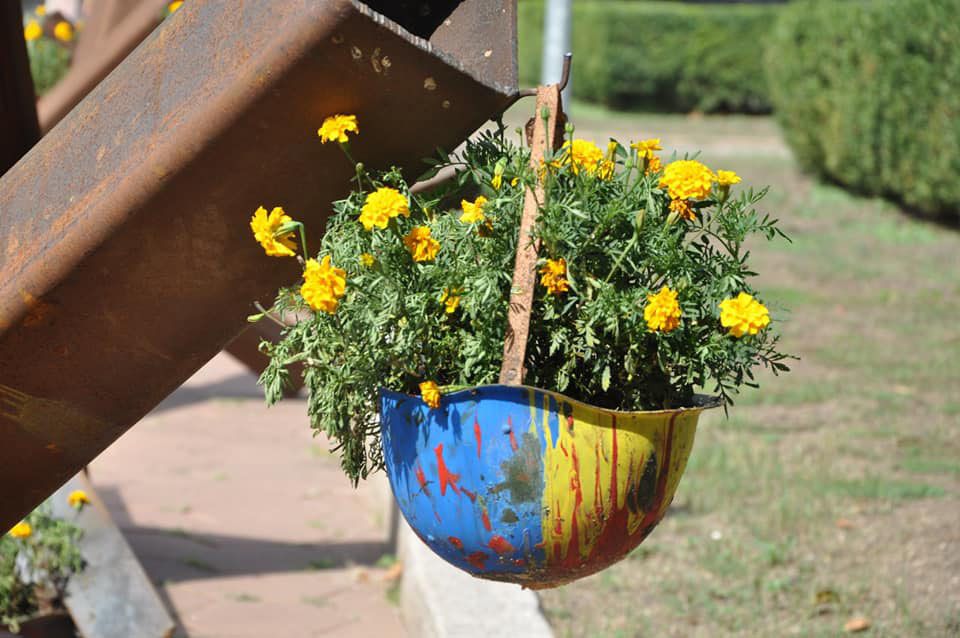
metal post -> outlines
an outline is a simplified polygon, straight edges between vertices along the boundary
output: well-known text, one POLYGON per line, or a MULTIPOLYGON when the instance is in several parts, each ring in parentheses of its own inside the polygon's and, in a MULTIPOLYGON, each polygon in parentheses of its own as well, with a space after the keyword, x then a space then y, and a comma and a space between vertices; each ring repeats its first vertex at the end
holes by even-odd
POLYGON ((24 39, 21 7, 19 2, 0 2, 0 88, 0 153, 0 176, 14 164, 39 140, 40 134, 35 103, 34 91, 27 52, 24 39))
MULTIPOLYGON (((572 0, 548 0, 545 13, 543 47, 543 54, 541 70, 541 84, 546 85, 559 83, 563 73, 564 55, 571 51, 572 11, 572 0)), ((562 92, 562 101, 569 109, 572 92, 572 79, 567 82, 566 88, 562 92)))

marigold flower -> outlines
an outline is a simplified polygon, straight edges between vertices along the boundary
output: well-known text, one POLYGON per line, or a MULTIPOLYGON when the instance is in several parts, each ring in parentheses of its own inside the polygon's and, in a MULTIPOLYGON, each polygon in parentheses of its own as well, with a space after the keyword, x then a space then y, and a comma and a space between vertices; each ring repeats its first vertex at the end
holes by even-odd
POLYGON ((300 292, 307 304, 315 311, 322 311, 333 315, 338 307, 340 298, 344 297, 346 280, 344 270, 332 266, 330 256, 326 255, 319 264, 315 259, 307 260, 303 274, 304 282, 301 287, 300 292))
POLYGON ((168 5, 168 14, 172 14, 176 12, 181 6, 183 4, 183 0, 175 0, 168 5))
POLYGON ((734 171, 718 170, 716 174, 716 180, 718 185, 722 187, 727 187, 741 182, 741 178, 734 171))
POLYGON ((431 229, 426 226, 418 226, 411 229, 403 239, 403 243, 408 248, 415 262, 432 261, 436 256, 439 250, 440 246, 439 242, 431 237, 431 229))
POLYGON ((605 159, 612 161, 615 159, 616 151, 618 146, 617 142, 611 139, 608 143, 606 152, 605 159))
POLYGON ((359 256, 359 260, 364 267, 371 268, 376 262, 376 258, 371 254, 367 253, 363 253, 359 256))
POLYGON ((426 381, 419 384, 422 399, 431 409, 435 409, 439 408, 441 395, 438 385, 433 381, 426 381))
POLYGON ((647 295, 647 303, 644 309, 644 318, 650 331, 670 332, 678 327, 681 314, 681 309, 677 300, 678 293, 667 286, 663 286, 659 293, 647 295))
POLYGON ((603 158, 603 154, 599 147, 590 141, 579 139, 575 139, 572 141, 565 142, 563 148, 565 152, 564 159, 569 162, 575 174, 579 172, 581 169, 590 174, 595 174, 603 158))
POLYGON ((754 335, 767 326, 770 321, 768 309, 747 293, 741 292, 736 298, 726 299, 719 304, 721 314, 720 318, 722 326, 729 329, 729 334, 738 338, 746 334, 754 335))
POLYGON ((566 262, 564 258, 554 260, 549 258, 540 270, 541 276, 541 284, 546 287, 549 294, 557 295, 568 291, 569 287, 569 282, 566 278, 567 272, 566 262))
POLYGON ((293 220, 286 214, 282 207, 276 207, 268 214, 265 208, 261 206, 255 212, 251 219, 250 226, 256 239, 264 249, 268 256, 279 257, 290 257, 295 255, 296 245, 292 238, 295 235, 291 232, 276 236, 277 229, 293 220))
POLYGON ((463 223, 468 224, 485 221, 485 216, 483 213, 483 208, 488 200, 483 196, 478 196, 472 203, 466 200, 461 201, 463 213, 459 219, 463 223))
POLYGON ((668 189, 668 193, 671 199, 705 199, 709 194, 716 176, 703 164, 694 160, 678 160, 667 165, 660 180, 659 185, 668 189))
POLYGON ((688 221, 693 221, 696 217, 695 211, 688 200, 675 199, 670 201, 669 210, 678 214, 682 218, 688 221))
POLYGON ((446 287, 438 301, 445 305, 445 311, 448 315, 454 313, 460 304, 462 289, 458 288, 451 289, 446 287))
POLYGON ((82 490, 74 490, 67 496, 67 502, 69 506, 76 509, 80 509, 85 505, 91 502, 86 492, 82 490))
POLYGON ((653 152, 662 150, 660 138, 653 138, 636 142, 635 142, 630 145, 637 153, 640 159, 652 160, 655 156, 653 152))
POLYGON ((512 187, 515 187, 519 182, 519 177, 514 177, 511 181, 510 183, 512 187))
POLYGON ((33 41, 39 39, 43 34, 42 26, 35 20, 30 20, 24 28, 24 39, 27 41, 33 41))
POLYGON ((646 166, 644 170, 645 174, 649 174, 659 172, 662 168, 662 161, 658 156, 654 155, 652 157, 646 160, 646 166))
POLYGON ((45 16, 47 12, 45 4, 41 4, 36 7, 35 11, 34 11, 36 15, 40 17, 44 17, 45 16))
POLYGON ((55 38, 63 42, 71 42, 74 38, 74 31, 73 26, 68 22, 64 21, 60 21, 55 25, 53 33, 55 38))
POLYGON ((386 228, 390 219, 400 216, 409 217, 409 204, 407 198, 396 189, 388 187, 380 187, 374 192, 367 195, 359 217, 359 220, 367 231, 371 231, 373 227, 386 228))
POLYGON ((25 539, 30 537, 33 533, 32 526, 25 521, 21 521, 9 530, 9 535, 18 539, 25 539))
POLYGON ((326 118, 318 130, 318 134, 322 143, 333 142, 337 142, 342 144, 348 142, 347 132, 358 134, 359 133, 357 117, 354 115, 346 115, 338 114, 326 118))
POLYGON ((614 174, 615 166, 613 161, 606 159, 601 161, 597 170, 597 176, 603 180, 611 180, 614 174))

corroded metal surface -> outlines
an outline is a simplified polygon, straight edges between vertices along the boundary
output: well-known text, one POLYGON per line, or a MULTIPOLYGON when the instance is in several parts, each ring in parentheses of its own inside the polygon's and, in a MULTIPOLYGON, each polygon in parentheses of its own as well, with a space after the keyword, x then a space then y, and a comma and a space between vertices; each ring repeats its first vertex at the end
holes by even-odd
POLYGON ((456 66, 449 50, 440 58, 427 41, 415 38, 356 2, 246 1, 191 0, 137 49, 15 167, 0 182, 0 522, 8 527, 150 410, 242 330, 254 300, 267 304, 278 287, 299 277, 296 261, 266 258, 249 234, 249 216, 258 205, 281 205, 312 228, 321 229, 331 201, 348 191, 352 170, 336 147, 320 145, 315 131, 324 117, 341 111, 358 115, 362 133, 351 142, 354 156, 372 166, 399 164, 419 170, 419 161, 437 146, 452 147, 505 105, 514 89, 497 76, 482 79, 456 66))
POLYGON ((33 146, 40 136, 34 100, 34 91, 23 34, 23 26, 20 2, 0 2, 0 177, 33 146))

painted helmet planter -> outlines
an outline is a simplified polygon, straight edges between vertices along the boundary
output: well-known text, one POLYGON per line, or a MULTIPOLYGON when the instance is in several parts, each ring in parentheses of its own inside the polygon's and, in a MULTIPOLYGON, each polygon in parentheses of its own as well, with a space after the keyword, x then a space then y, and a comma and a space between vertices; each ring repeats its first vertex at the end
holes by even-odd
POLYGON ((670 504, 690 454, 700 412, 719 403, 708 399, 695 408, 644 412, 619 412, 597 408, 548 391, 522 386, 487 385, 442 396, 439 408, 431 409, 418 397, 381 389, 381 421, 384 458, 391 485, 402 512, 410 526, 433 551, 453 565, 481 578, 517 583, 532 589, 554 587, 596 572, 622 559, 654 529, 670 504))

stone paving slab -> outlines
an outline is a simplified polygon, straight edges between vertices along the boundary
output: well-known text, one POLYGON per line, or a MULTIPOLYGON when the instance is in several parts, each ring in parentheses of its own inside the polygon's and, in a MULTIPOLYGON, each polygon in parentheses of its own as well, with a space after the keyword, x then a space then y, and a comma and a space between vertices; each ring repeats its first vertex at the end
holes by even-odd
POLYGON ((325 439, 311 437, 302 398, 267 409, 252 374, 222 353, 93 462, 90 469, 93 483, 178 622, 178 635, 198 638, 406 636, 395 601, 398 585, 384 565, 390 553, 383 485, 366 484, 355 490, 344 477, 325 439))

